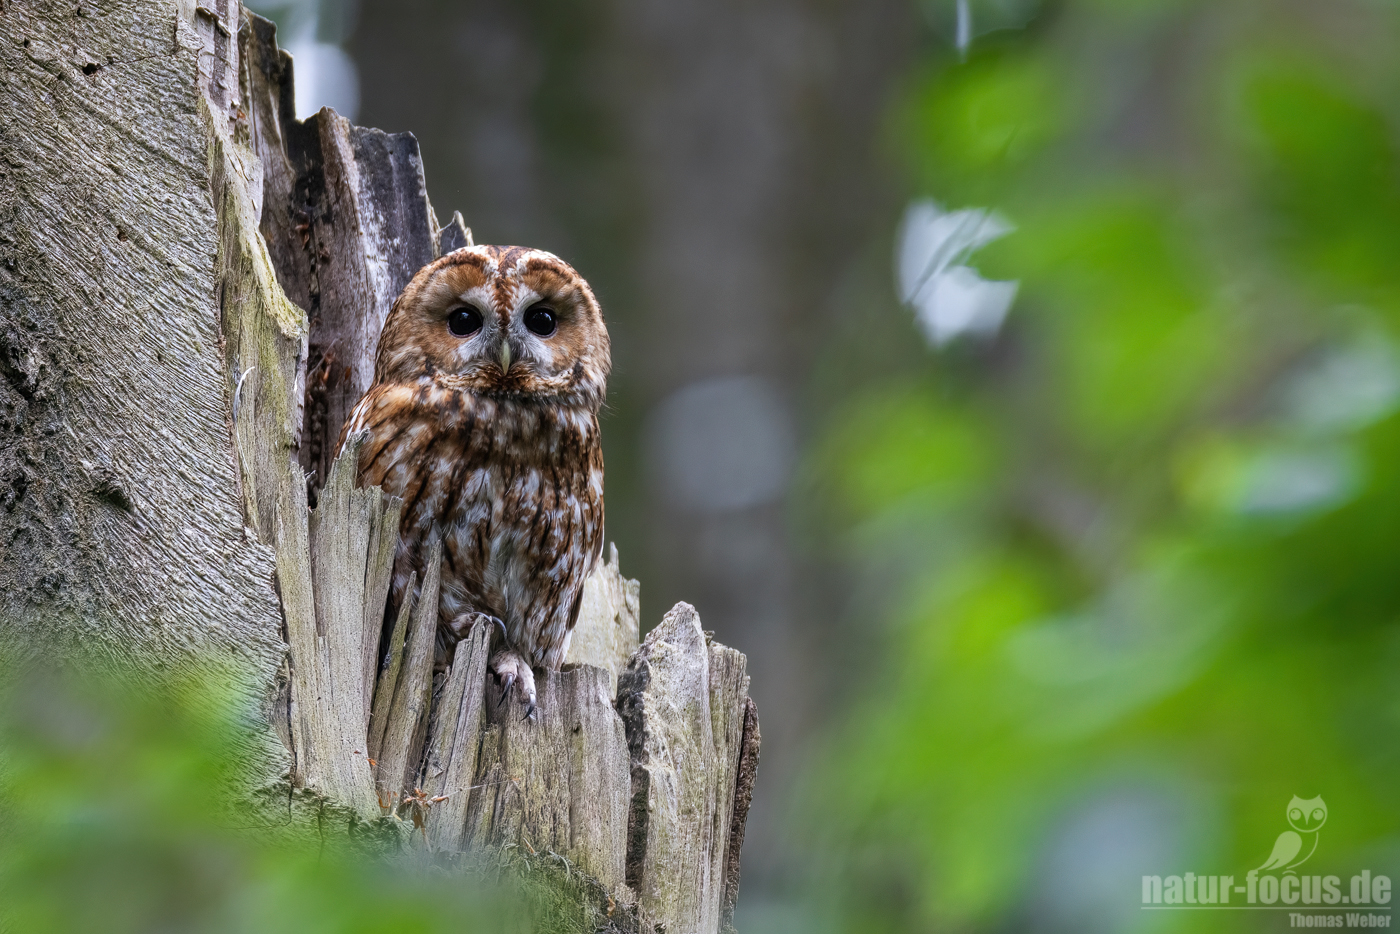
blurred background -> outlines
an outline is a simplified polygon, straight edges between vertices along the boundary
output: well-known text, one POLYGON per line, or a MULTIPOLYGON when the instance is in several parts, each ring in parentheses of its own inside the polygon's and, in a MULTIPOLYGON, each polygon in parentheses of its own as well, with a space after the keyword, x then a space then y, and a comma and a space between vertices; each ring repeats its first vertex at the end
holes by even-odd
POLYGON ((1309 872, 1400 874, 1400 144, 1400 10, 1389 0, 748 0, 359 0, 257 1, 295 57, 299 111, 331 105, 362 124, 418 136, 438 217, 461 209, 478 243, 529 244, 563 255, 596 286, 613 339, 615 368, 605 420, 608 526, 627 575, 641 579, 644 627, 684 598, 722 641, 747 653, 765 738, 735 926, 742 932, 1280 930, 1287 912, 1142 912, 1141 875, 1242 874, 1267 859, 1292 796, 1325 798, 1330 812, 1309 872))

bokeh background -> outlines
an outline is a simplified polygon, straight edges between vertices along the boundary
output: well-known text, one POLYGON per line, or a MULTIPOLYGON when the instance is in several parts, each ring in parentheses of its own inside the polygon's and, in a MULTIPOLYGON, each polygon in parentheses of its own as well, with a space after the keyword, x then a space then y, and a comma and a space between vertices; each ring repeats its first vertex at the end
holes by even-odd
POLYGON ((1142 912, 1141 874, 1243 874, 1266 859, 1292 796, 1325 798, 1330 811, 1310 873, 1400 873, 1400 91, 1400 11, 1390 0, 594 0, 258 0, 295 56, 299 111, 331 105, 363 124, 417 135, 438 216, 461 209, 478 241, 543 246, 570 260, 594 285, 606 310, 616 360, 605 421, 608 527, 627 575, 641 579, 644 627, 684 598, 722 641, 747 652, 765 737, 736 924, 740 932, 1271 931, 1287 927, 1287 912, 1142 912))

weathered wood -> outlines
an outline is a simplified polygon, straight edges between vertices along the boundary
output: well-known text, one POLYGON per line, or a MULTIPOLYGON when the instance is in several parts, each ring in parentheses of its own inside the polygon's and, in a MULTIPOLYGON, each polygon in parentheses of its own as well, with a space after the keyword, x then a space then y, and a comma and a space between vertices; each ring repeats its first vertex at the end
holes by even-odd
POLYGON ((372 710, 372 696, 378 669, 380 643, 398 543, 402 501, 396 497, 383 497, 383 509, 376 509, 371 513, 372 523, 369 533, 362 625, 363 684, 365 710, 372 710))
POLYGON ((293 469, 300 429, 304 391, 304 373, 308 332, 304 314, 288 301, 278 285, 266 249, 258 233, 254 194, 260 195, 261 164, 246 148, 223 141, 216 149, 214 180, 220 203, 220 243, 218 263, 221 274, 220 323, 227 359, 236 464, 249 524, 260 540, 269 545, 275 541, 275 518, 278 507, 287 503, 291 485, 304 482, 299 470, 293 469))
POLYGON ((623 884, 626 845, 627 803, 630 796, 630 769, 625 731, 614 706, 605 671, 587 666, 537 675, 538 705, 537 720, 523 720, 524 709, 513 695, 502 703, 495 687, 487 692, 488 717, 466 825, 468 846, 519 846, 532 853, 557 854, 568 866, 591 874, 610 890, 623 884))
POLYGON ((724 887, 721 915, 722 929, 732 928, 732 922, 737 903, 740 881, 740 860, 748 812, 751 803, 757 772, 761 739, 756 705, 751 698, 745 698, 742 735, 734 792, 728 849, 725 856, 724 887))
POLYGON ((409 577, 404 599, 401 603, 390 636, 390 641, 384 652, 386 660, 375 685, 368 736, 369 756, 377 761, 381 756, 386 729, 401 671, 406 648, 408 624, 415 604, 414 595, 417 589, 417 575, 414 571, 409 577))
POLYGON ((439 234, 427 197, 419 148, 413 135, 358 127, 326 108, 303 122, 295 119, 292 59, 275 48, 275 29, 265 19, 248 17, 253 141, 266 167, 260 226, 284 291, 310 316, 305 422, 300 449, 300 462, 318 487, 326 476, 344 420, 372 380, 375 342, 392 302, 418 269, 435 259, 439 234))
POLYGON ((456 852, 461 850, 481 739, 485 694, 484 689, 492 636, 492 625, 484 619, 478 621, 466 638, 458 643, 449 676, 438 699, 422 769, 421 788, 429 797, 445 799, 432 806, 427 819, 426 836, 431 846, 439 851, 456 852))
POLYGON ((379 637, 379 625, 370 634, 365 625, 367 600, 384 601, 378 582, 388 575, 392 552, 386 557, 374 531, 385 523, 397 530, 399 506, 377 488, 357 489, 354 471, 359 439, 351 439, 344 457, 337 460, 308 523, 315 624, 314 635, 288 632, 293 658, 294 694, 299 683, 305 693, 297 700, 304 727, 301 733, 307 765, 304 782, 366 817, 378 815, 367 745, 372 665, 379 637), (314 655, 305 655, 314 643, 314 655))
POLYGON ((455 250, 474 245, 472 231, 467 227, 460 212, 454 212, 449 224, 438 231, 436 242, 436 252, 439 257, 455 250))
POLYGON ((640 615, 639 582, 622 577, 616 545, 610 545, 608 561, 600 566, 586 581, 579 615, 565 659, 565 664, 586 664, 601 668, 608 672, 610 694, 616 694, 618 676, 638 648, 640 615))
POLYGON ((631 788, 626 873, 627 883, 636 890, 645 918, 668 931, 718 932, 723 911, 725 870, 748 685, 743 654, 708 641, 693 606, 682 603, 673 608, 646 639, 619 680, 619 701, 631 754, 631 788))
POLYGON ((308 529, 305 484, 293 488, 289 502, 277 506, 277 570, 290 657, 295 660, 290 666, 290 683, 288 691, 289 725, 289 750, 293 759, 289 785, 304 788, 312 786, 319 767, 315 760, 321 713, 316 700, 322 696, 318 664, 317 631, 308 529))
POLYGON ((237 30, 236 4, 231 18, 160 0, 107 5, 6 3, 0 11, 0 518, 0 639, 33 653, 81 648, 83 655, 168 668, 222 660, 240 668, 250 700, 274 681, 283 656, 271 551, 248 534, 230 444, 230 368, 220 346, 220 301, 239 265, 220 262, 220 215, 227 202, 214 177, 227 167, 219 147, 232 126, 228 65, 236 59, 218 29, 237 30))
POLYGON ((438 605, 442 552, 441 541, 436 541, 431 548, 422 586, 411 618, 403 665, 395 688, 376 774, 381 799, 386 805, 399 800, 405 790, 411 791, 418 772, 432 698, 432 679, 438 617, 438 605))

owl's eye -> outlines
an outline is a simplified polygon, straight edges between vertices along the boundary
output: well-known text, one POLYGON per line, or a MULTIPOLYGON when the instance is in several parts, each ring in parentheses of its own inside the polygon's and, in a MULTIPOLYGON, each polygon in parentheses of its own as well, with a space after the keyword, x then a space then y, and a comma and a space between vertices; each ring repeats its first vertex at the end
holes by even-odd
POLYGON ((548 336, 556 330, 556 320, 553 310, 546 305, 538 304, 528 309, 524 318, 525 325, 530 331, 540 336, 548 336))
POLYGON ((1290 818, 1294 820, 1300 820, 1304 817, 1300 809, 1295 808, 1290 810, 1290 818))
POLYGON ((1324 816, 1324 812, 1320 809, 1315 809, 1312 813, 1311 817, 1313 821, 1318 821, 1322 820, 1324 816))
POLYGON ((480 312, 474 308, 468 307, 461 307, 450 311, 448 318, 448 323, 451 333, 459 337, 466 337, 481 329, 483 322, 480 312))

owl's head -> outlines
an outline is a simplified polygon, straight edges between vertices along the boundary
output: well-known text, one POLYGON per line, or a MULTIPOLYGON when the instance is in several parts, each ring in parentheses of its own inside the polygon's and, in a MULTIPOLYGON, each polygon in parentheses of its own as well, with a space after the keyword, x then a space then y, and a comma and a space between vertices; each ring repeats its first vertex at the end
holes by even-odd
POLYGON ((1294 795, 1288 805, 1287 814, 1290 825, 1296 830, 1304 832, 1310 832, 1318 830, 1327 821, 1327 806, 1320 796, 1305 800, 1294 795))
POLYGON ((610 344, 602 312, 587 282, 572 267, 550 253, 520 247, 474 246, 451 252, 419 271, 396 301, 385 322, 377 350, 375 383, 412 382, 427 374, 448 385, 486 395, 536 399, 597 409, 602 404, 610 363, 610 344))

